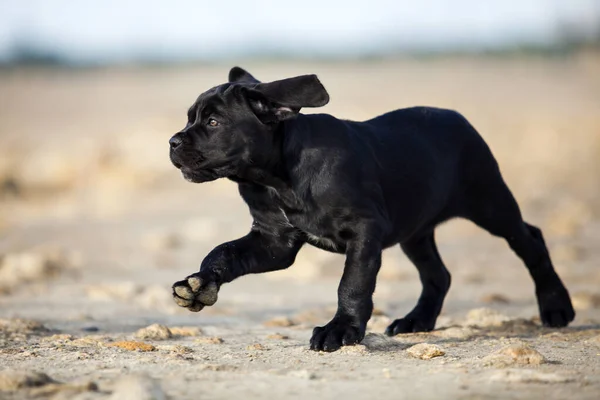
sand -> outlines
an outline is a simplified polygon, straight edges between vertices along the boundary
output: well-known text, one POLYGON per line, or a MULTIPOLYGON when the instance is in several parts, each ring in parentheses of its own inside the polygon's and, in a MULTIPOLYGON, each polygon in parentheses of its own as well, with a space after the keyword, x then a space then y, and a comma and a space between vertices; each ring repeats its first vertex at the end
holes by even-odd
POLYGON ((326 323, 334 313, 343 257, 305 248, 288 271, 245 277, 220 289, 218 302, 196 314, 180 308, 171 300, 171 284, 196 271, 204 255, 219 243, 245 235, 252 220, 231 181, 191 185, 168 163, 167 138, 183 126, 187 107, 199 92, 225 80, 229 65, 145 69, 132 67, 79 71, 27 69, 0 72, 0 397, 4 399, 304 399, 426 399, 563 398, 596 399, 600 390, 600 213, 598 175, 600 171, 600 56, 582 53, 568 59, 482 59, 408 60, 355 63, 244 63, 258 78, 275 79, 302 73, 317 73, 331 94, 331 103, 323 110, 345 118, 364 119, 395 108, 424 104, 458 109, 469 118, 491 146, 527 220, 543 228, 556 268, 573 296, 578 317, 568 329, 541 328, 531 278, 506 244, 464 221, 451 221, 438 229, 439 249, 454 279, 435 331, 389 337, 381 335, 387 324, 411 310, 420 292, 417 273, 398 248, 386 250, 375 296, 376 311, 363 343, 329 354, 308 350, 312 327, 326 323))

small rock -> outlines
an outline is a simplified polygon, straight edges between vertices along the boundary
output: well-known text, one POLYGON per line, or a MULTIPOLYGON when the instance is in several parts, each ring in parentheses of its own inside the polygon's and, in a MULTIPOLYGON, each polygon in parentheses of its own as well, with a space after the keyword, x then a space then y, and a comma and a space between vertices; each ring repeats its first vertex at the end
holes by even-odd
POLYGON ((267 339, 282 340, 290 339, 289 338, 289 336, 278 333, 274 333, 276 334, 271 334, 267 336, 267 339))
POLYGON ((276 317, 264 322, 263 324, 268 327, 289 327, 297 324, 288 317, 282 316, 281 316, 280 317, 276 317))
POLYGON ((142 351, 140 352, 154 351, 156 350, 155 346, 143 342, 133 341, 120 341, 109 344, 108 347, 116 347, 130 351, 142 351))
POLYGON ((95 326, 87 326, 89 327, 84 327, 80 329, 84 332, 98 332, 99 330, 99 328, 95 326))
POLYGON ((391 378, 391 373, 389 369, 387 368, 383 368, 382 371, 384 378, 389 379, 391 378))
POLYGON ((468 312, 466 321, 465 325, 469 326, 484 327, 497 327, 501 326, 506 322, 511 320, 508 316, 502 314, 495 310, 487 308, 477 308, 479 309, 474 309, 468 312))
POLYGON ((203 331, 198 327, 171 327, 170 330, 173 336, 188 337, 193 337, 202 335, 203 331))
POLYGON ((578 292, 571 296, 573 307, 577 310, 584 310, 600 308, 600 294, 585 292, 578 292))
POLYGON ((205 344, 220 344, 224 342, 224 341, 222 338, 218 337, 201 337, 201 338, 194 339, 196 343, 205 344))
POLYGON ((12 391, 25 388, 38 387, 56 382, 47 375, 43 373, 32 371, 28 371, 7 369, 0 372, 0 391, 12 391))
POLYGON ((135 334, 135 338, 143 340, 164 340, 169 339, 173 336, 171 330, 167 326, 159 324, 153 324, 145 328, 139 329, 135 334))
POLYGON ((118 380, 115 384, 112 394, 109 398, 109 400, 166 400, 167 398, 165 394, 157 383, 152 378, 142 375, 140 376, 127 376, 118 380))
POLYGON ((247 350, 259 350, 264 351, 262 350, 267 350, 267 348, 261 344, 259 343, 254 343, 256 344, 249 345, 247 346, 247 350))
POLYGON ((523 343, 516 343, 500 349, 483 358, 484 365, 498 367, 504 367, 517 364, 522 365, 539 365, 545 362, 545 359, 543 355, 534 349, 523 343))
POLYGON ((510 300, 505 296, 501 294, 493 293, 492 294, 488 294, 483 296, 480 300, 484 303, 493 304, 506 304, 510 303, 510 300))
POLYGON ((560 375, 555 373, 551 373, 532 370, 520 369, 508 369, 496 372, 489 378, 492 381, 498 381, 512 383, 566 383, 575 381, 575 377, 560 375))
POLYGON ((411 347, 406 350, 408 354, 416 358, 424 360, 428 360, 435 357, 444 356, 445 352, 438 346, 434 344, 423 343, 419 343, 411 347))

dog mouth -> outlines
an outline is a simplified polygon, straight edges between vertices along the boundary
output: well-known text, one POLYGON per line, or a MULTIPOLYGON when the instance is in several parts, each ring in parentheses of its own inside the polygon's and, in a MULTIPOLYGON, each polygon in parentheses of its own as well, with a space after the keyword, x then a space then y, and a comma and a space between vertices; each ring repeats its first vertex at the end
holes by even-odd
POLYGON ((187 181, 195 183, 199 183, 211 181, 216 179, 219 177, 217 173, 213 171, 206 168, 190 167, 179 162, 172 158, 171 157, 171 162, 176 168, 180 170, 183 176, 187 181))
POLYGON ((180 169, 185 180, 194 183, 200 183, 212 181, 217 179, 220 177, 216 173, 206 170, 193 170, 186 168, 180 168, 180 169))
POLYGON ((171 161, 174 166, 179 169, 186 180, 193 183, 199 183, 212 181, 224 177, 229 176, 235 170, 235 166, 232 163, 232 158, 226 158, 222 160, 214 161, 209 161, 202 158, 197 158, 191 162, 188 160, 182 160, 178 157, 174 157, 171 153, 171 161))

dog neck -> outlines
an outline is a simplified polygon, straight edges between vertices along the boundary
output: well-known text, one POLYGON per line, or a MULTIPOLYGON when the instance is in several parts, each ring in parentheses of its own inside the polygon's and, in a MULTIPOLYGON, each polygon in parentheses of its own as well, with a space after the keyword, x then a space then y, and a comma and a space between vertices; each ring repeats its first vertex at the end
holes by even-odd
POLYGON ((284 206, 291 209, 298 209, 302 208, 300 200, 294 191, 289 176, 284 158, 285 136, 285 125, 282 121, 274 130, 273 148, 268 153, 268 158, 257 160, 253 159, 252 164, 247 166, 239 171, 236 175, 228 178, 239 183, 253 183, 267 188, 277 197, 282 201, 284 206))

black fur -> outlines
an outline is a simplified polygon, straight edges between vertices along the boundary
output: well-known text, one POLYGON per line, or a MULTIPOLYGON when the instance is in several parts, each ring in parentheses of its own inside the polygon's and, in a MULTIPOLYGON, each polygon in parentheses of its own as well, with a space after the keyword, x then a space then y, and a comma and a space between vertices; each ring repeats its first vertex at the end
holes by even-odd
POLYGON ((525 264, 534 280, 541 318, 545 326, 563 327, 575 318, 568 292, 554 270, 540 230, 523 221, 518 205, 504 182, 495 159, 483 139, 462 115, 454 111, 427 107, 419 107, 397 110, 364 122, 340 120, 328 114, 305 115, 298 113, 302 107, 318 107, 327 103, 330 97, 315 75, 309 75, 262 84, 241 68, 235 67, 229 73, 230 82, 203 93, 189 110, 187 127, 171 138, 170 159, 189 181, 201 182, 227 177, 236 182, 254 220, 250 233, 242 238, 218 246, 204 259, 198 272, 174 284, 174 298, 178 304, 196 311, 215 302, 219 286, 246 274, 272 271, 291 267, 300 248, 306 243, 325 250, 346 254, 346 263, 338 291, 338 310, 330 323, 314 330, 310 345, 313 350, 334 351, 341 346, 361 342, 373 308, 372 298, 383 249, 398 244, 418 269, 423 288, 416 306, 408 315, 393 322, 385 332, 390 335, 433 330, 451 280, 436 247, 433 231, 438 224, 455 217, 467 218, 494 235, 504 238, 525 264))

